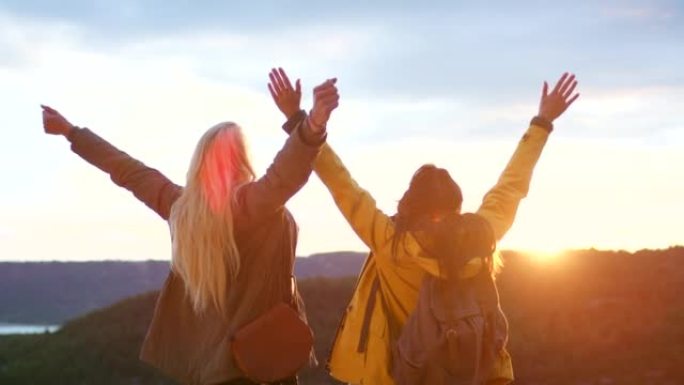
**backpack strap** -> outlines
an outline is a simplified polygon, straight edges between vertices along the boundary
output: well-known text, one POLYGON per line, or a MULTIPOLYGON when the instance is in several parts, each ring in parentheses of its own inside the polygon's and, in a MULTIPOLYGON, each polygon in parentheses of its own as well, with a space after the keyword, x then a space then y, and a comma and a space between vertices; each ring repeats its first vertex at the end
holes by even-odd
POLYGON ((477 299, 483 311, 487 311, 490 312, 496 310, 499 305, 499 297, 492 273, 492 264, 491 257, 486 258, 488 269, 482 269, 480 273, 475 277, 477 290, 477 299))
POLYGON ((388 324, 388 332, 391 343, 394 343, 400 334, 400 329, 396 325, 391 318, 387 302, 381 291, 381 284, 379 276, 378 274, 373 281, 370 293, 364 315, 362 327, 357 348, 357 352, 360 353, 366 352, 368 343, 370 327, 372 316, 377 300, 378 295, 380 298, 380 302, 388 324))
POLYGON ((376 297, 379 292, 380 284, 379 277, 376 275, 371 287, 370 294, 365 308, 363 321, 358 343, 357 350, 358 353, 366 352, 368 341, 371 320, 376 301, 376 297))
POLYGON ((494 365, 496 359, 497 321, 497 317, 500 311, 499 306, 499 294, 490 268, 483 271, 476 279, 477 292, 477 297, 485 322, 485 326, 483 338, 483 346, 486 347, 482 352, 482 360, 481 364, 484 371, 481 375, 486 375, 494 365))

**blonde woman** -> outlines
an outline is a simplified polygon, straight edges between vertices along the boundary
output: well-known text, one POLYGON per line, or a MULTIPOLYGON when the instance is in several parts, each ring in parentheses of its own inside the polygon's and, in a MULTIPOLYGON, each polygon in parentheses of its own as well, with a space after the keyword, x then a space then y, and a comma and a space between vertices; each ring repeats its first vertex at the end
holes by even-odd
MULTIPOLYGON (((257 180, 250 163, 241 128, 233 122, 219 123, 204 133, 197 145, 189 168, 185 187, 177 186, 158 171, 146 166, 113 146, 88 129, 75 127, 53 108, 42 106, 45 133, 64 136, 71 142, 71 149, 85 160, 110 175, 114 183, 127 189, 170 224, 172 238, 172 269, 160 293, 152 321, 142 348, 140 358, 185 384, 253 384, 238 368, 232 356, 230 343, 233 333, 277 304, 292 297, 302 319, 306 319, 302 302, 296 292, 292 293, 291 282, 297 238, 296 222, 284 205, 306 182, 311 172, 313 161, 326 137, 326 124, 330 114, 337 107, 338 96, 332 82, 328 81, 316 89, 316 100, 309 119, 299 124, 264 175, 257 180)), ((296 384, 296 377, 274 383, 296 384)))
MULTIPOLYGON (((391 217, 380 211, 370 193, 358 186, 342 162, 329 145, 324 144, 314 164, 314 170, 329 190, 337 206, 355 232, 370 250, 351 300, 339 326, 328 363, 331 376, 351 384, 399 385, 472 384, 506 384, 514 380, 511 359, 506 349, 507 329, 492 276, 495 269, 494 252, 496 244, 513 224, 518 205, 528 192, 534 168, 553 128, 552 124, 580 95, 573 93, 577 84, 574 75, 565 73, 551 91, 544 82, 538 114, 534 117, 495 186, 486 194, 480 207, 475 213, 461 213, 462 196, 460 188, 446 170, 426 164, 417 170, 398 204, 396 215, 391 217), (425 281, 436 281, 430 277, 439 277, 447 296, 468 301, 455 304, 468 314, 463 329, 442 330, 433 322, 440 304, 429 304, 425 281), (453 330, 473 336, 467 348, 444 351, 442 344, 453 330)), ((271 72, 272 94, 275 102, 288 119, 284 128, 288 133, 306 116, 292 94, 286 74, 282 70, 271 72)))

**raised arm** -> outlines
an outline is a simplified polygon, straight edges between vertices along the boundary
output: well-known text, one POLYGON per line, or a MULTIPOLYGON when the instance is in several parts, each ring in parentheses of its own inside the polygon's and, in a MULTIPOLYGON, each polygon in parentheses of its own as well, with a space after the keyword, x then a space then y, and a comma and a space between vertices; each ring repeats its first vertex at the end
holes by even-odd
POLYGON ((172 182, 157 170, 147 166, 118 149, 88 129, 75 127, 58 112, 50 107, 43 106, 43 121, 45 132, 49 134, 65 136, 70 142, 72 151, 91 164, 109 174, 114 183, 130 191, 140 200, 164 219, 168 219, 171 207, 182 191, 180 187, 172 182))
MULTIPOLYGON (((397 259, 388 258, 392 253, 385 249, 391 247, 392 241, 395 231, 394 223, 390 217, 377 208, 377 204, 369 192, 359 186, 341 160, 330 146, 326 143, 322 147, 314 163, 314 170, 330 192, 338 208, 359 238, 373 251, 381 268, 395 268, 397 263, 402 264, 406 263, 417 266, 429 273, 435 275, 440 275, 439 267, 435 259, 425 256, 421 247, 411 234, 407 234, 404 243, 404 247, 399 248, 400 255, 397 259)), ((299 97, 296 92, 291 86, 287 76, 281 68, 272 72, 270 89, 275 102, 288 120, 282 127, 288 133, 292 133, 300 122, 306 120, 306 113, 299 107, 299 97)), ((479 271, 482 262, 478 259, 470 262, 461 272, 461 277, 466 278, 472 276, 479 271)))
POLYGON ((334 80, 329 80, 316 88, 317 102, 312 110, 311 118, 299 121, 293 128, 294 134, 289 137, 281 151, 279 152, 263 177, 252 183, 243 186, 238 192, 239 208, 247 211, 249 217, 258 218, 273 212, 284 205, 307 181, 312 171, 312 164, 326 138, 327 133, 326 124, 331 112, 337 107, 339 97, 334 86, 334 80))
POLYGON ((276 156, 264 175, 257 180, 240 188, 237 193, 238 209, 246 213, 248 218, 262 218, 278 210, 307 182, 312 170, 312 163, 325 139, 325 134, 314 134, 307 122, 300 122, 294 130, 294 134, 290 136, 276 156))
POLYGON ((560 78, 552 92, 548 93, 548 84, 544 82, 538 115, 532 119, 530 126, 519 142, 518 146, 495 186, 486 194, 477 213, 487 219, 493 229, 496 239, 500 240, 512 225, 520 202, 527 195, 529 188, 534 168, 553 128, 553 121, 557 118, 578 98, 580 94, 573 94, 577 83, 574 76, 567 73, 560 78))
POLYGON ((388 246, 394 234, 394 226, 390 217, 377 208, 376 202, 369 192, 359 186, 332 148, 326 143, 314 163, 314 169, 316 173, 328 189, 338 208, 358 236, 372 251, 376 252, 388 246))
MULTIPOLYGON (((392 219, 377 209, 375 201, 369 193, 358 185, 342 162, 329 145, 325 143, 322 147, 314 163, 314 170, 329 190, 336 204, 353 229, 365 244, 372 250, 377 250, 385 246, 387 239, 393 235, 392 219)), ((307 120, 307 114, 300 109, 301 91, 300 81, 296 80, 296 88, 293 88, 285 72, 281 68, 272 70, 270 74, 270 82, 268 86, 275 103, 288 120, 283 126, 284 130, 293 136, 296 128, 302 122, 307 120)), ((314 103, 316 103, 316 94, 314 94, 314 103)))

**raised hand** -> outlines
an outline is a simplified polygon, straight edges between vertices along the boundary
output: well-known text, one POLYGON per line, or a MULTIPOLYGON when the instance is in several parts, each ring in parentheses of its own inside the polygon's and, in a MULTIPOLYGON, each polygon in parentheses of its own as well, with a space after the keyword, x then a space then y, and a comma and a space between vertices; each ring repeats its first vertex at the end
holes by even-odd
POLYGON ((566 109, 580 96, 579 92, 573 95, 577 82, 574 74, 564 73, 555 86, 551 93, 548 92, 548 83, 544 82, 542 94, 540 103, 538 116, 552 122, 566 111, 566 109))
POLYGON ((320 85, 314 88, 313 92, 314 96, 314 104, 309 115, 309 117, 311 124, 311 129, 315 132, 319 132, 324 131, 331 113, 339 104, 339 96, 336 84, 337 78, 329 79, 320 85))
POLYGON ((48 106, 42 105, 41 104, 44 130, 47 134, 68 136, 71 130, 75 127, 57 111, 48 106))
POLYGON ((301 86, 299 78, 296 81, 294 90, 288 77, 282 68, 277 69, 272 69, 269 75, 270 81, 268 85, 269 90, 277 106, 286 117, 288 119, 292 118, 300 109, 301 93, 301 86))

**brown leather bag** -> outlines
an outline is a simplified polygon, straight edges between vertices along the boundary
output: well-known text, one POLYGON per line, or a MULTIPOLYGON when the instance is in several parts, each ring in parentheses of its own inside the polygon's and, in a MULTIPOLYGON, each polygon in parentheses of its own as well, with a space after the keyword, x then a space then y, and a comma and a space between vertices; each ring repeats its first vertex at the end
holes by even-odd
MULTIPOLYGON (((293 377, 309 360, 313 343, 313 335, 311 329, 300 317, 297 311, 289 304, 282 302, 273 307, 268 311, 240 329, 234 334, 231 347, 234 359, 239 369, 249 378, 260 383, 267 383, 293 377)), ((296 281, 294 285, 296 291, 296 281)))

